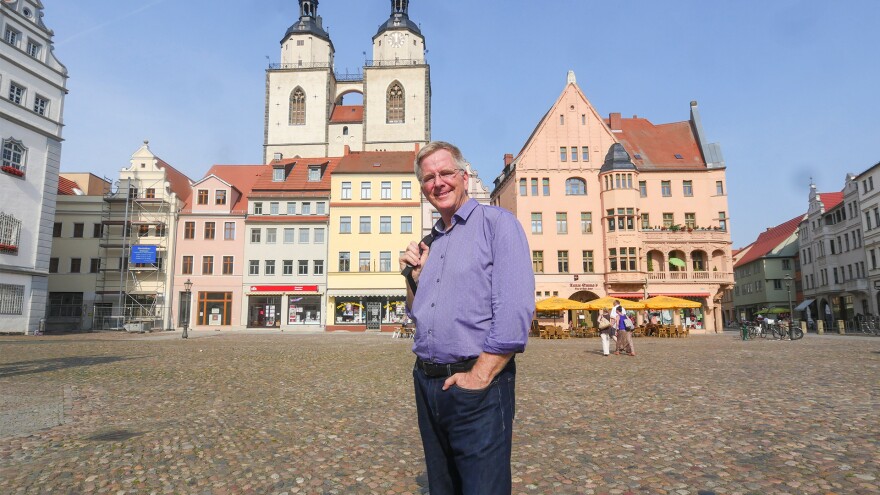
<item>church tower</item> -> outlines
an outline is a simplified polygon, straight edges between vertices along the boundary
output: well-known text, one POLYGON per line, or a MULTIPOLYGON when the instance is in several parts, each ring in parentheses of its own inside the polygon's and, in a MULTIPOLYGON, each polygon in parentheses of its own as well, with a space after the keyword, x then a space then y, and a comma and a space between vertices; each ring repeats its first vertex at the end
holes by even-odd
POLYGON ((351 151, 376 150, 411 151, 415 143, 425 144, 430 140, 430 90, 429 67, 425 59, 425 42, 418 25, 411 21, 408 14, 409 0, 391 0, 391 13, 373 38, 372 59, 367 61, 362 74, 336 74, 334 68, 334 46, 317 13, 319 0, 299 0, 299 19, 287 31, 281 41, 281 62, 270 66, 266 74, 266 96, 264 146, 264 159, 266 164, 276 158, 342 156, 347 145, 351 151), (351 92, 363 95, 363 105, 343 105, 343 97, 351 92))
POLYGON ((364 149, 369 150, 411 150, 413 143, 427 143, 430 139, 430 101, 431 96, 430 71, 425 56, 425 41, 417 24, 410 20, 408 13, 409 0, 391 0, 391 13, 389 19, 379 26, 378 32, 373 38, 372 60, 368 61, 364 69, 364 85, 367 90, 364 96, 364 149))

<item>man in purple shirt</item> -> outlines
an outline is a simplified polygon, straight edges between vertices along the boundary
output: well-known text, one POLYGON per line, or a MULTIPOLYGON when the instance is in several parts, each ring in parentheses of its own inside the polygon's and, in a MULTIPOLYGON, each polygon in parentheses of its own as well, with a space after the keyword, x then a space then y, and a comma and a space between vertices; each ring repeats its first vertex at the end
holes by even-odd
POLYGON ((408 284, 407 307, 416 326, 413 350, 417 357, 413 373, 419 424, 425 455, 431 495, 471 494, 476 495, 509 494, 511 490, 510 464, 515 396, 515 354, 524 351, 534 310, 534 278, 526 236, 518 220, 507 211, 497 207, 482 205, 469 198, 467 164, 458 148, 446 142, 430 142, 416 156, 415 171, 424 195, 440 214, 440 220, 434 225, 431 244, 411 242, 400 258, 401 269, 411 266, 412 281, 408 284))

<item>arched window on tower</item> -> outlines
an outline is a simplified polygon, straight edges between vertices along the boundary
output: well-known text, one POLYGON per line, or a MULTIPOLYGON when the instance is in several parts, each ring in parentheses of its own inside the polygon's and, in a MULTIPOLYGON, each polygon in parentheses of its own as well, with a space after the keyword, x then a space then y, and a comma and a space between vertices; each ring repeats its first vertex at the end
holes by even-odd
POLYGON ((292 91, 290 98, 290 117, 289 121, 290 125, 305 125, 306 121, 306 101, 305 94, 301 87, 297 87, 292 91))
POLYGON ((387 93, 386 112, 386 123, 405 123, 405 106, 404 91, 402 86, 399 82, 395 81, 389 86, 387 93))

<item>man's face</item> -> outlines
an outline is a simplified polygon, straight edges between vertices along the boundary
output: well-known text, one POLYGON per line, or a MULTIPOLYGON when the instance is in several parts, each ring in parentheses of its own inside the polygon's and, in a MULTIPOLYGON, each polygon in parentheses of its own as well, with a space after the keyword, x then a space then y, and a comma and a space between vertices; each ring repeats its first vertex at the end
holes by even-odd
POLYGON ((434 206, 444 219, 447 223, 451 217, 468 199, 467 188, 469 177, 466 172, 458 168, 450 152, 445 149, 441 149, 422 159, 421 165, 422 179, 421 187, 423 193, 430 203, 434 206))

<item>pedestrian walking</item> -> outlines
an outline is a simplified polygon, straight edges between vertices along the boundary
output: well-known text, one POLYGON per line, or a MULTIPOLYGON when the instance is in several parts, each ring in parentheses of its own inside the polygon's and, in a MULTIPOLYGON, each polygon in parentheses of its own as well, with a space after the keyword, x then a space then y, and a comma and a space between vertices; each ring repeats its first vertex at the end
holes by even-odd
POLYGON ((622 306, 618 306, 617 311, 616 325, 617 333, 617 344, 615 354, 618 355, 623 352, 631 356, 635 356, 631 332, 633 325, 622 306))
POLYGON ((466 162, 457 146, 443 142, 431 142, 416 155, 415 172, 424 195, 440 214, 430 237, 419 243, 411 242, 400 258, 400 268, 407 273, 407 307, 416 326, 413 350, 417 357, 413 373, 418 422, 426 461, 429 489, 432 495, 505 495, 511 492, 511 461, 516 369, 514 355, 524 351, 534 308, 534 279, 528 242, 519 221, 505 209, 480 204, 468 197, 469 176, 466 162))
POLYGON ((602 352, 604 356, 610 356, 610 343, 615 332, 615 329, 611 322, 608 312, 605 310, 601 310, 598 320, 598 327, 602 345, 602 352))

